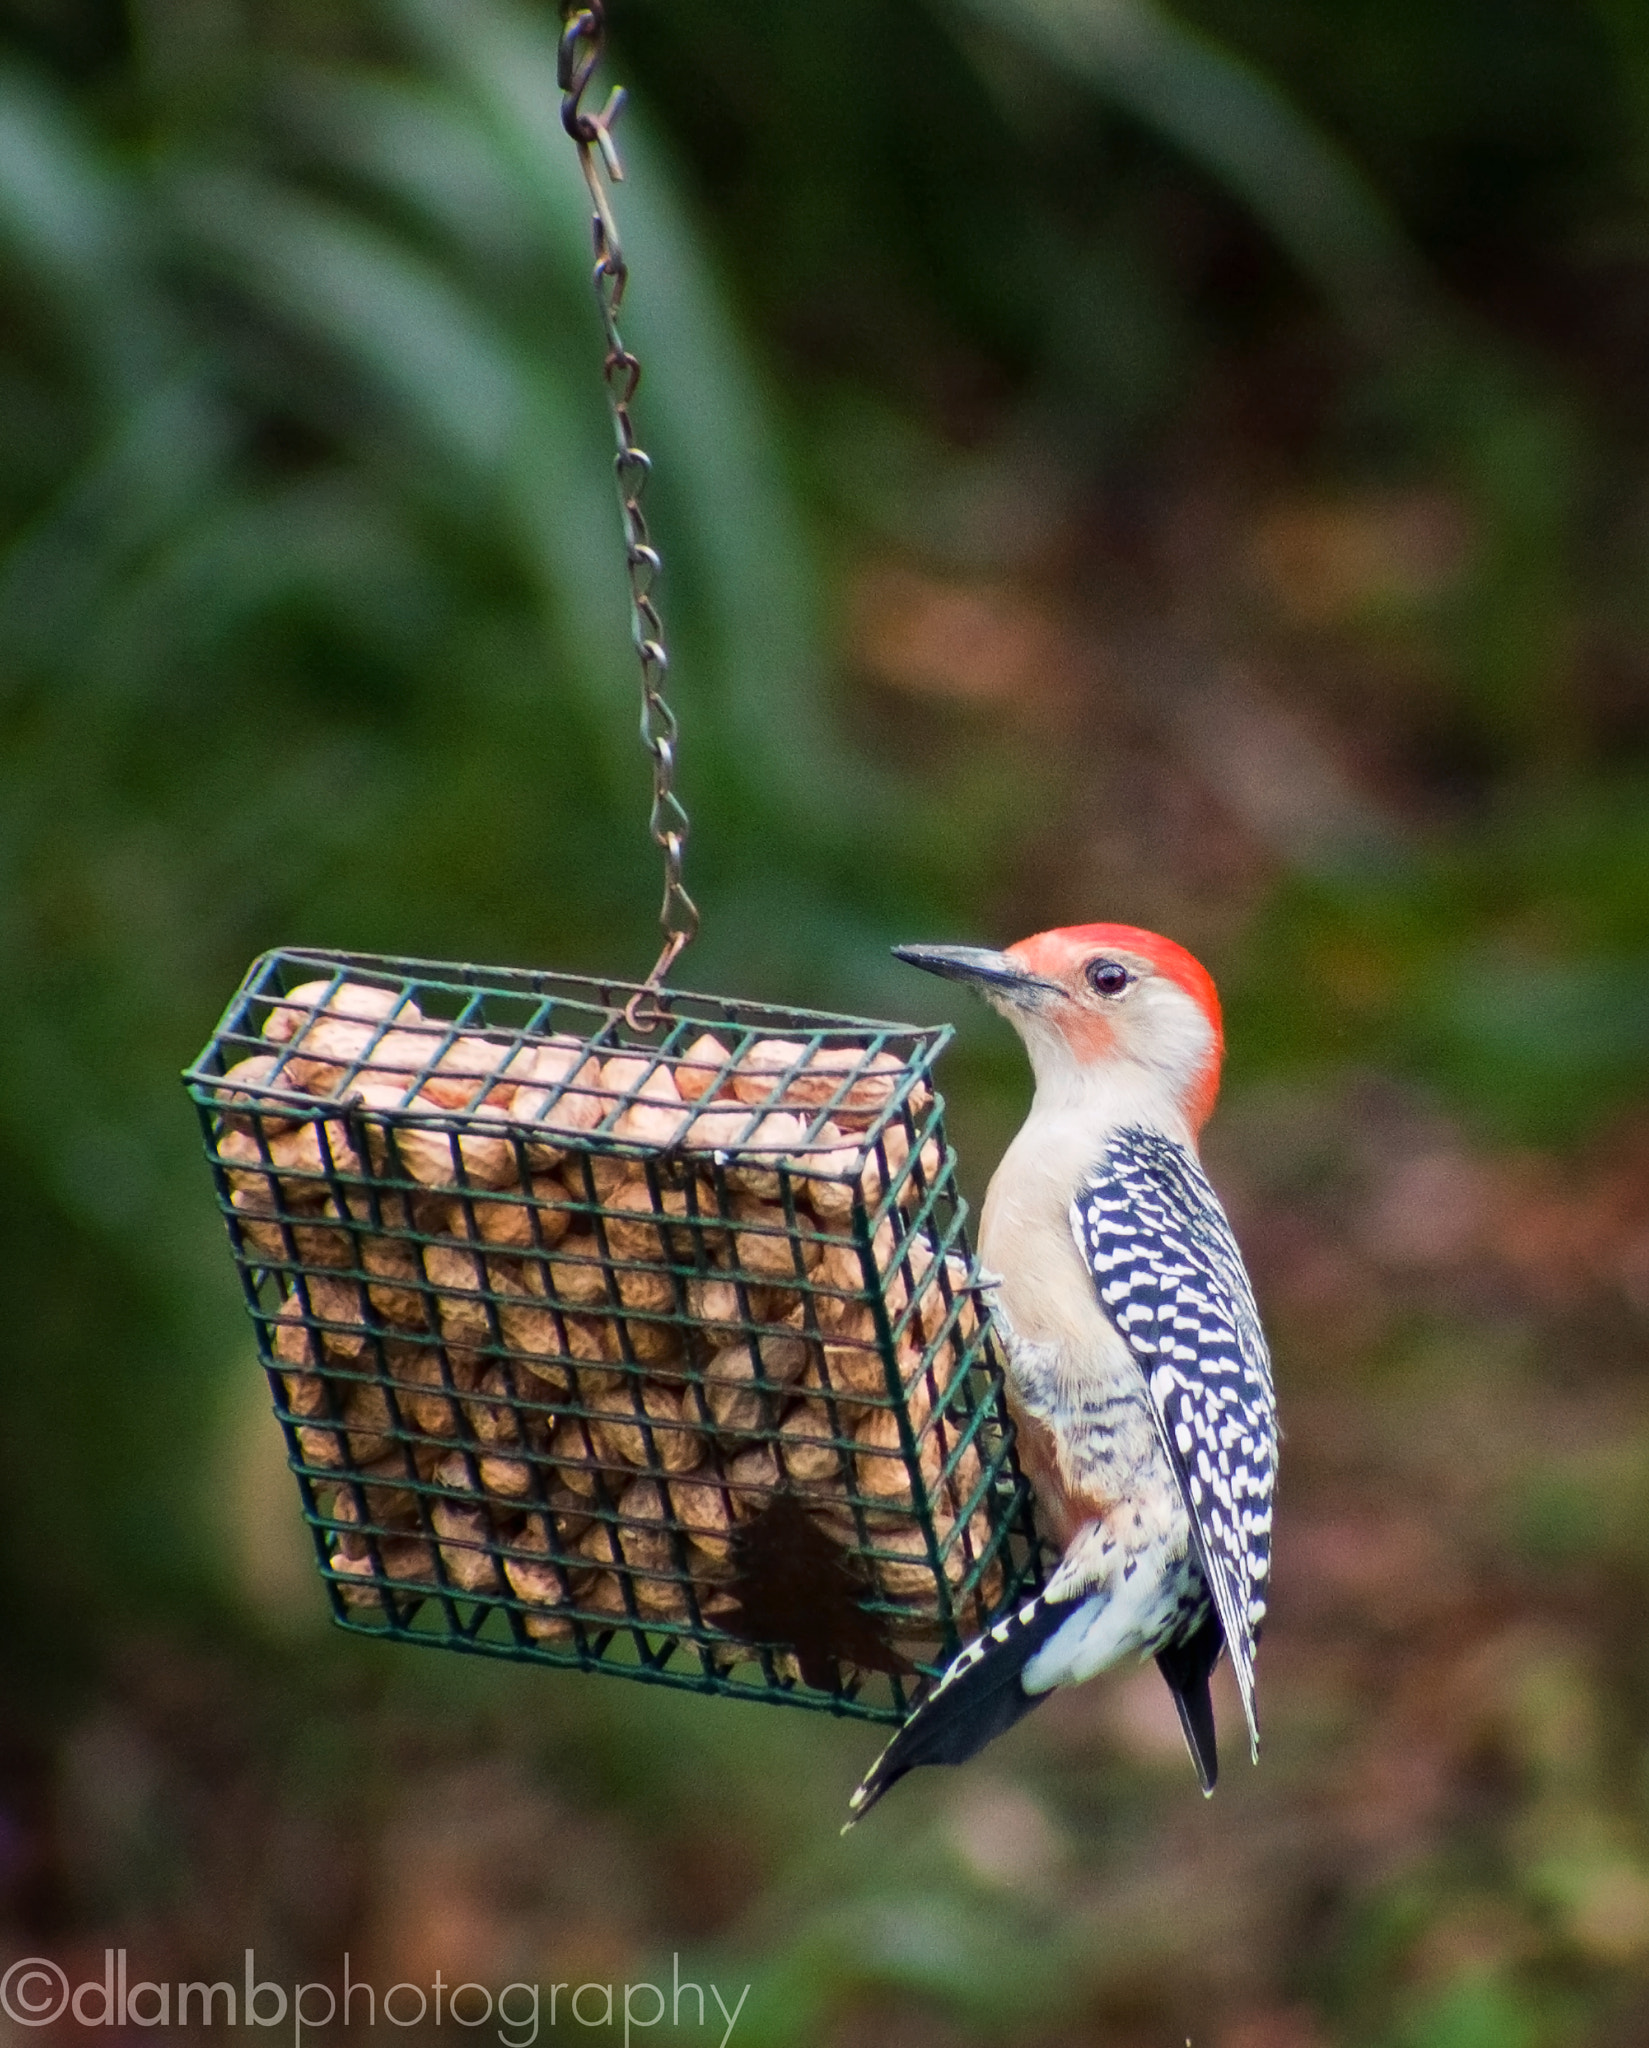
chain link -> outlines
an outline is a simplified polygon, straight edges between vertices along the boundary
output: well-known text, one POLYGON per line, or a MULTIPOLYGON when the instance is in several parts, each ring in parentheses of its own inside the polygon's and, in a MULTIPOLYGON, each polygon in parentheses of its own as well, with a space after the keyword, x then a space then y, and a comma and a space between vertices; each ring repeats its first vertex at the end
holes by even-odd
POLYGON ((655 996, 680 954, 698 933, 699 913, 683 882, 683 856, 691 822, 674 789, 679 725, 662 689, 668 668, 663 626, 653 591, 661 570, 660 556, 651 542, 641 502, 652 465, 634 435, 630 408, 641 377, 640 362, 623 343, 616 321, 629 275, 606 183, 624 178, 610 129, 624 102, 623 90, 615 87, 599 115, 583 109, 582 101, 604 47, 605 21, 600 0, 568 12, 559 45, 558 70, 564 128, 575 144, 592 203, 593 281, 606 344, 603 372, 617 443, 615 474, 623 519, 633 638, 641 669, 641 739, 653 763, 652 837, 664 858, 664 890, 660 919, 666 942, 651 972, 625 1013, 632 1026, 645 1029, 659 1018, 655 996))

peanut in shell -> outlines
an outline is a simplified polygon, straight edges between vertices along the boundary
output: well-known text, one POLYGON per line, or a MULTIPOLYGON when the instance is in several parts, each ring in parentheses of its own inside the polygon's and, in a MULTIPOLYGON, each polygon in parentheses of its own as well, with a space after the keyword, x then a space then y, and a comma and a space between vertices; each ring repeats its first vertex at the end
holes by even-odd
POLYGON ((294 1320, 307 1315, 316 1327, 314 1333, 327 1357, 354 1364, 366 1356, 371 1340, 366 1309, 359 1284, 318 1271, 294 1274, 277 1321, 294 1320))
POLYGON ((268 1138, 290 1128, 294 1120, 290 1112, 269 1105, 256 1090, 293 1085, 284 1077, 280 1054, 254 1054, 239 1060, 226 1069, 213 1089, 214 1100, 221 1106, 223 1128, 250 1134, 256 1127, 268 1138))
POLYGON ((730 1078, 729 1093, 738 1101, 752 1107, 772 1108, 789 1107, 806 1101, 800 1070, 808 1059, 806 1044, 791 1040, 771 1039, 755 1042, 745 1050, 730 1078))
POLYGON ((699 1244, 709 1256, 726 1242, 726 1230, 717 1213, 714 1188, 701 1177, 691 1187, 659 1185, 657 1203, 643 1171, 629 1171, 605 1200, 602 1227, 609 1250, 615 1258, 640 1264, 695 1264, 699 1244))
MULTIPOLYGON (((854 1424, 855 1449, 851 1459, 854 1489, 869 1502, 887 1508, 909 1508, 912 1504, 911 1474, 905 1460, 897 1412, 891 1408, 865 1410, 854 1424)), ((917 1439, 916 1453, 923 1486, 930 1499, 939 1487, 945 1456, 935 1430, 929 1429, 917 1439)))
POLYGON ((436 1499, 431 1506, 430 1517, 437 1539, 438 1554, 450 1582, 469 1594, 497 1592, 501 1584, 497 1561, 491 1553, 493 1531, 483 1510, 450 1500, 436 1499))
POLYGON ((687 1606, 677 1567, 675 1545, 670 1528, 670 1509, 662 1488, 650 1479, 639 1479, 626 1488, 618 1503, 618 1524, 592 1528, 579 1543, 580 1553, 595 1563, 611 1562, 616 1541, 637 1607, 644 1615, 662 1618, 685 1618, 687 1606))
POLYGON ((822 1401, 805 1399, 796 1403, 787 1413, 781 1426, 780 1447, 784 1467, 791 1481, 804 1488, 826 1485, 839 1476, 841 1469, 841 1455, 831 1440, 836 1434, 828 1409, 822 1401))
POLYGON ((513 1405, 513 1394, 501 1369, 493 1365, 483 1373, 475 1389, 474 1397, 463 1404, 464 1415, 477 1442, 490 1447, 520 1445, 523 1435, 520 1417, 513 1405))
MULTIPOLYGON (((558 1562, 541 1516, 529 1515, 520 1533, 511 1540, 510 1550, 528 1553, 524 1556, 506 1554, 502 1560, 505 1577, 514 1593, 524 1602, 551 1608, 564 1607, 582 1585, 587 1585, 592 1577, 587 1568, 558 1562)), ((572 1636, 571 1624, 567 1624, 567 1640, 572 1636)))
POLYGON ((702 1033, 689 1047, 673 1070, 678 1093, 685 1102, 695 1103, 716 1092, 731 1057, 729 1050, 713 1033, 702 1033))
MULTIPOLYGON (((764 1391, 763 1382, 773 1389, 784 1389, 802 1379, 813 1350, 797 1335, 774 1335, 736 1341, 715 1353, 703 1371, 704 1402, 717 1429, 730 1434, 749 1433, 767 1428, 770 1406, 784 1402, 784 1392, 764 1391)), ((690 1415, 695 1411, 691 1393, 683 1391, 683 1411, 690 1415)))
POLYGON ((647 1378, 631 1381, 627 1375, 614 1375, 612 1385, 594 1391, 588 1403, 592 1411, 589 1427, 598 1454, 603 1461, 675 1472, 687 1472, 699 1464, 703 1446, 699 1432, 683 1424, 682 1407, 676 1392, 647 1378), (651 1434, 654 1456, 648 1457, 647 1435, 651 1434))
POLYGON ((589 1308, 609 1305, 610 1298, 599 1245, 593 1233, 583 1232, 564 1237, 555 1254, 529 1267, 529 1280, 535 1270, 541 1277, 547 1296, 558 1304, 572 1308, 589 1308))
POLYGON ((566 1235, 571 1219, 563 1201, 562 1185, 550 1175, 536 1176, 529 1184, 530 1201, 504 1195, 497 1199, 455 1198, 446 1207, 441 1226, 446 1234, 465 1241, 479 1240, 504 1250, 524 1251, 553 1248, 566 1235))
POLYGON ((327 1014, 314 1019, 307 1030, 290 1042, 281 1073, 285 1085, 319 1096, 333 1096, 351 1072, 369 1059, 369 1050, 380 1029, 379 1024, 327 1014))
POLYGON ((502 1043, 465 1032, 439 1052, 418 1091, 424 1098, 450 1109, 468 1109, 486 1100, 503 1109, 510 1106, 518 1089, 535 1066, 530 1049, 511 1043, 502 1043))
POLYGON ((805 1213, 798 1216, 794 1233, 782 1205, 742 1192, 734 1192, 730 1205, 734 1219, 732 1262, 735 1268, 763 1283, 795 1282, 819 1267, 827 1249, 809 1229, 805 1213))
MULTIPOLYGON (((427 1543, 405 1538, 380 1538, 376 1546, 385 1576, 393 1580, 436 1589, 438 1582, 434 1553, 427 1543)), ((347 1603, 356 1606, 383 1605, 384 1594, 372 1583, 350 1583, 354 1581, 371 1581, 374 1575, 371 1555, 353 1559, 335 1552, 330 1560, 329 1568, 347 1603)))
POLYGON ((522 1501, 532 1498, 535 1490, 532 1466, 526 1460, 493 1454, 477 1458, 477 1469, 483 1491, 489 1496, 508 1501, 522 1501))
POLYGON ((711 1566, 718 1567, 731 1561, 732 1511, 728 1491, 712 1477, 675 1477, 665 1484, 672 1516, 697 1552, 701 1552, 711 1566))
POLYGON ((273 1043, 286 1043, 309 1021, 325 1015, 380 1023, 394 1017, 402 1021, 418 1020, 421 1014, 415 1000, 397 991, 346 981, 334 988, 330 979, 302 983, 274 1001, 263 1026, 263 1036, 273 1043))
POLYGON ((726 1277, 698 1275, 685 1283, 691 1319, 717 1342, 729 1343, 754 1326, 765 1331, 785 1325, 798 1306, 798 1295, 791 1289, 747 1284, 726 1277))
POLYGON ((484 1345, 491 1340, 491 1324, 487 1303, 480 1297, 487 1284, 485 1263, 477 1254, 452 1246, 431 1243, 420 1247, 425 1276, 436 1293, 435 1305, 441 1334, 452 1342, 472 1346, 484 1345))
POLYGON ((763 1442, 726 1461, 725 1470, 734 1513, 738 1519, 748 1519, 762 1512, 782 1484, 783 1478, 777 1454, 772 1444, 763 1442))
POLYGON ((396 1401, 409 1425, 425 1435, 447 1438, 457 1434, 459 1423, 458 1407, 448 1395, 440 1351, 433 1346, 388 1339, 384 1340, 385 1378, 394 1389, 396 1401))

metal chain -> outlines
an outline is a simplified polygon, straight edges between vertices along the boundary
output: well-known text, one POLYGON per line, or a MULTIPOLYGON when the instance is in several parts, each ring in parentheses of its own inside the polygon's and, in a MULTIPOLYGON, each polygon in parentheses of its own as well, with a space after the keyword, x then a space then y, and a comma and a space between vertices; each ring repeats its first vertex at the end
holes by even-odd
POLYGON ((604 48, 605 20, 600 0, 569 10, 559 44, 558 79, 563 96, 561 122, 575 144, 592 203, 593 281, 606 342, 603 372, 617 443, 615 473, 623 521, 630 592, 632 634, 641 670, 641 737, 653 763, 652 838, 664 856, 664 894, 659 918, 666 942, 643 987, 625 1011, 631 1025, 644 1029, 658 1020, 658 1006, 652 999, 683 950, 698 933, 699 913, 683 882, 683 856, 691 821, 674 789, 678 721, 661 691, 668 668, 662 621, 652 592, 662 569, 659 554, 650 541, 641 501, 652 465, 635 438, 630 409, 642 373, 638 358, 624 346, 616 321, 629 275, 605 180, 622 182, 623 172, 610 130, 625 100, 622 88, 614 88, 600 114, 588 113, 580 104, 604 48))

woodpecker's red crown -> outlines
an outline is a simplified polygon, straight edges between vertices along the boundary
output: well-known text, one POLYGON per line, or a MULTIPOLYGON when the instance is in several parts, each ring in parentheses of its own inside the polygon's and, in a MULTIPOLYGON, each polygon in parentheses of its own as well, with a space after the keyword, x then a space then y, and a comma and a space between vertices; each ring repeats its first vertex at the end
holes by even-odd
POLYGON ((1049 930, 1020 941, 1006 949, 1008 956, 1021 962, 1029 972, 1069 986, 1075 995, 1081 985, 1093 987, 1087 978, 1110 956, 1128 956, 1179 986, 1195 1002, 1216 1034, 1223 1035, 1221 1010, 1215 982, 1199 961, 1177 942, 1143 928, 1113 923, 1093 923, 1049 930))

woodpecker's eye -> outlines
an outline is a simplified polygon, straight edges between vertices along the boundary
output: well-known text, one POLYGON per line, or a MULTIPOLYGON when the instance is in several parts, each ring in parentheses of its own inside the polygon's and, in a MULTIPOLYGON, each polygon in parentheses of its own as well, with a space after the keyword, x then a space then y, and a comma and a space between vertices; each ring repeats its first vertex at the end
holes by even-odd
POLYGON ((1099 958, 1087 964, 1086 975, 1089 985, 1096 993, 1108 997, 1119 996, 1135 978, 1120 962, 1106 958, 1099 958))

